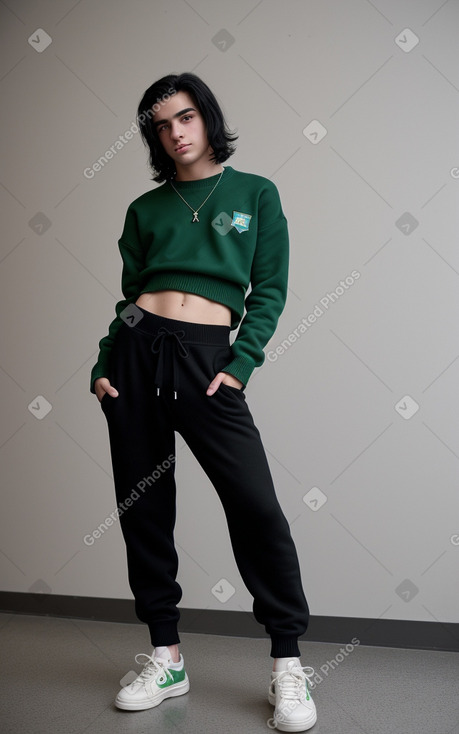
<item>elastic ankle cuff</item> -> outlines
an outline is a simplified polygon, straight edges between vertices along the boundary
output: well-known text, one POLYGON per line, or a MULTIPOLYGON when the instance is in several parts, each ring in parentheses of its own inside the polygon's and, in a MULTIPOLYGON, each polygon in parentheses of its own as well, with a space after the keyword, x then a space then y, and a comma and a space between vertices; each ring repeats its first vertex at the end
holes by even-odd
POLYGON ((300 657, 301 653, 298 644, 298 639, 296 636, 292 637, 284 636, 279 637, 275 636, 271 636, 271 650, 270 654, 272 658, 287 657, 300 657))
POLYGON ((171 646, 180 643, 180 639, 178 634, 176 622, 152 622, 148 624, 150 635, 151 643, 153 647, 166 646, 171 646))

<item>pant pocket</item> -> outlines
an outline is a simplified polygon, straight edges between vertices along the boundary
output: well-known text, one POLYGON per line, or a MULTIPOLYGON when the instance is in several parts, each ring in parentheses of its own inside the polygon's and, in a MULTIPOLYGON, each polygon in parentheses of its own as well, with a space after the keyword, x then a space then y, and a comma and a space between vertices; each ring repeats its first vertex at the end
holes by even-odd
POLYGON ((219 391, 223 389, 223 391, 227 390, 231 393, 235 393, 238 397, 240 397, 245 400, 245 394, 242 389, 239 388, 234 386, 229 385, 223 382, 222 382, 219 387, 219 391))
POLYGON ((105 413, 110 404, 110 403, 115 399, 110 396, 108 392, 105 392, 100 402, 100 406, 104 413, 105 413))

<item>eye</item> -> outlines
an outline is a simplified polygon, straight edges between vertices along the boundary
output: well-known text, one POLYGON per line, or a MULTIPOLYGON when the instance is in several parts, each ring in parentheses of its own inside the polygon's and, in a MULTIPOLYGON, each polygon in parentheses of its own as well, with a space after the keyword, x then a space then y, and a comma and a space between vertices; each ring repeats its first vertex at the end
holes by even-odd
POLYGON ((193 119, 193 115, 189 114, 183 116, 182 121, 188 121, 192 119, 193 119))

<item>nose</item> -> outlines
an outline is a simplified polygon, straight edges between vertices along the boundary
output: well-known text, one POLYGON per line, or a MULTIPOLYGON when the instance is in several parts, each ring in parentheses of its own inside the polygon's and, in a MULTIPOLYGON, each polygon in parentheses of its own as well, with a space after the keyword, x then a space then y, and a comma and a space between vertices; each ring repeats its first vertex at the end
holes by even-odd
POLYGON ((178 141, 183 135, 180 124, 178 121, 172 121, 170 130, 171 138, 176 141, 178 141))

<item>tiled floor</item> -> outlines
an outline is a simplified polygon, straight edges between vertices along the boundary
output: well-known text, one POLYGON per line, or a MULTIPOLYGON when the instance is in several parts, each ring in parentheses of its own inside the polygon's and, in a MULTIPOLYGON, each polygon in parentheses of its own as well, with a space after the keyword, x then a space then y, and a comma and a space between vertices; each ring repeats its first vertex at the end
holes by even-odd
MULTIPOLYGON (((274 710, 267 701, 267 690, 272 661, 269 657, 269 640, 182 633, 181 647, 191 685, 189 694, 165 701, 157 708, 141 712, 121 712, 114 707, 113 699, 120 686, 119 680, 131 670, 140 670, 133 660, 137 652, 152 653, 145 626, 46 617, 0 614, 1 688, 0 734, 164 734, 262 734, 273 730, 267 724, 274 710)), ((453 653, 356 646, 340 652, 344 645, 301 642, 302 664, 314 667, 317 675, 313 695, 318 711, 318 721, 311 734, 459 734, 459 656, 453 653)))

